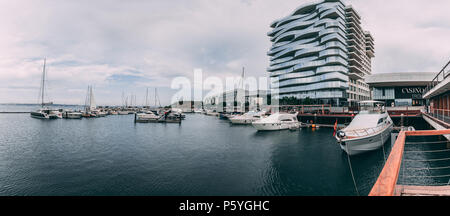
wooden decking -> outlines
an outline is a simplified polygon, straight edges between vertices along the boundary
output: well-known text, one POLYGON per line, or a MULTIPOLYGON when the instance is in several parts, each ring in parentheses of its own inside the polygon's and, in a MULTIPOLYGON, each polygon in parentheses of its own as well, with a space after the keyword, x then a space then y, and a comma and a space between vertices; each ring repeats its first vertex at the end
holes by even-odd
POLYGON ((450 196, 450 186, 411 186, 397 185, 397 182, 403 155, 405 142, 407 136, 427 136, 446 135, 450 134, 450 130, 431 130, 427 131, 401 131, 398 136, 396 141, 386 162, 384 167, 379 176, 369 195, 370 196, 422 196, 450 196))
POLYGON ((450 186, 413 186, 397 185, 395 189, 395 191, 394 195, 397 196, 450 196, 450 186))

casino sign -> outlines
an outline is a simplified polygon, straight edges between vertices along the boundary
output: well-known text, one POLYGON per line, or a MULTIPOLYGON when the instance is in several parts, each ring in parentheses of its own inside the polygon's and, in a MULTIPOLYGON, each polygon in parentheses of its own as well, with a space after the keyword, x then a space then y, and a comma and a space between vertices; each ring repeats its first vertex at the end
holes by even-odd
POLYGON ((422 99, 422 95, 425 89, 425 86, 417 86, 413 87, 395 87, 395 98, 398 99, 422 99))

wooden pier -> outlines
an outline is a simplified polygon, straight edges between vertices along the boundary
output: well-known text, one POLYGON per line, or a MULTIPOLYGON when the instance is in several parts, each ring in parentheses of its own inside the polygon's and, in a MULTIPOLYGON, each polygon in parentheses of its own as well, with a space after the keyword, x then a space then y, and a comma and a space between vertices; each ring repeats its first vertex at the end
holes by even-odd
POLYGON ((394 195, 397 196, 450 196, 450 186, 413 186, 397 185, 395 189, 395 191, 394 195))
POLYGON ((431 136, 446 135, 450 134, 450 130, 429 130, 425 131, 402 131, 400 132, 388 158, 383 169, 380 174, 375 184, 371 190, 368 196, 450 196, 450 186, 433 186, 397 185, 399 175, 403 157, 406 137, 411 136, 431 136))

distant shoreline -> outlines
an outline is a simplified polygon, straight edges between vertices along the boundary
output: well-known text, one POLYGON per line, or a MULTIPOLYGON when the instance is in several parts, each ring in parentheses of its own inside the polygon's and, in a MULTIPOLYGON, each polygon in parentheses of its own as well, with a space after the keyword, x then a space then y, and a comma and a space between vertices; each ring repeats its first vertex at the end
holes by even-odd
MULTIPOLYGON (((34 106, 40 106, 40 104, 35 104, 19 103, 0 103, 0 105, 19 105, 34 106)), ((50 106, 85 106, 83 105, 67 104, 66 104, 53 104, 50 106)))

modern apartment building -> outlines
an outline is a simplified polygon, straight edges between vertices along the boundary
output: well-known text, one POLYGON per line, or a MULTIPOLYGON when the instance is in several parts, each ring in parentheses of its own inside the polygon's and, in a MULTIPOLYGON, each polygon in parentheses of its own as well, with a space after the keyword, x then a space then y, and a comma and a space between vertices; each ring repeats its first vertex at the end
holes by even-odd
POLYGON ((344 105, 355 101, 366 100, 370 99, 371 94, 368 86, 364 81, 364 77, 371 74, 371 60, 374 56, 374 40, 370 33, 361 29, 361 16, 350 6, 346 6, 341 0, 322 0, 317 2, 306 4, 298 8, 288 16, 274 21, 271 25, 272 30, 268 34, 273 45, 268 52, 270 59, 270 65, 267 70, 271 79, 271 89, 274 94, 278 94, 280 98, 293 96, 300 99, 310 98, 321 104, 344 105))

